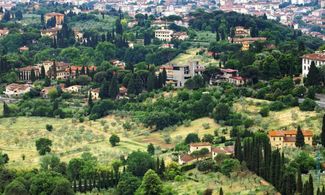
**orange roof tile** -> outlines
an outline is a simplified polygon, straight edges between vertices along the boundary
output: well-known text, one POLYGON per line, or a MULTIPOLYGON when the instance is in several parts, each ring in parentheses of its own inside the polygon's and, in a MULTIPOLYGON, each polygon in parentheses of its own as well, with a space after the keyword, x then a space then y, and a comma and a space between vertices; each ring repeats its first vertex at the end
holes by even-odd
POLYGON ((190 146, 193 147, 207 146, 211 146, 211 143, 205 142, 200 142, 196 143, 191 143, 190 146))

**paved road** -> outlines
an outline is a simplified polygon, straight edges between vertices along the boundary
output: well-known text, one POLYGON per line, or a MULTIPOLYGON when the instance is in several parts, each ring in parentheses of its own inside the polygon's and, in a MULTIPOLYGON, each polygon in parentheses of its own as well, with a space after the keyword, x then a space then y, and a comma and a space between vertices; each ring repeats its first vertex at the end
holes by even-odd
MULTIPOLYGON (((325 108, 325 95, 323 94, 316 94, 316 98, 319 100, 315 101, 319 106, 319 107, 324 108, 325 108)), ((303 98, 299 98, 299 103, 303 102, 305 100, 303 98)))

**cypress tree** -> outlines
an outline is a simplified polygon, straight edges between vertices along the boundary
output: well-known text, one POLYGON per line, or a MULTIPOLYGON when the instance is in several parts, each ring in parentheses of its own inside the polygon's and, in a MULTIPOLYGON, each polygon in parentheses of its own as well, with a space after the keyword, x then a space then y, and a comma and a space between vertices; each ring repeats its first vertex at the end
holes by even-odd
POLYGON ((115 99, 117 96, 119 92, 119 90, 117 80, 116 75, 114 75, 111 80, 109 88, 109 92, 108 94, 111 99, 115 99))
POLYGON ((223 195, 223 190, 221 186, 219 193, 219 195, 223 195))
POLYGON ((101 99, 104 99, 109 97, 109 83, 106 81, 104 81, 100 88, 100 90, 99 95, 101 99))
POLYGON ((87 74, 85 72, 85 66, 82 66, 80 74, 83 75, 87 74))
POLYGON ((163 68, 162 75, 163 85, 166 85, 167 79, 167 73, 165 68, 163 68))
POLYGON ((53 75, 52 76, 55 80, 57 76, 57 74, 56 61, 53 61, 53 66, 52 67, 53 71, 52 73, 53 75))
POLYGON ((45 77, 44 86, 50 86, 51 85, 51 81, 49 77, 45 76, 47 77, 45 77))
POLYGON ((302 193, 303 187, 303 185, 301 173, 300 169, 298 169, 297 178, 297 183, 296 192, 298 193, 302 193))
POLYGON ((76 179, 73 179, 73 189, 75 193, 77 190, 77 188, 76 179))
POLYGON ((78 182, 78 188, 79 192, 83 192, 82 182, 81 177, 79 177, 78 182))
POLYGON ((10 114, 10 109, 6 102, 4 102, 3 105, 3 116, 8 117, 10 114))
POLYGON ((155 89, 156 76, 154 72, 150 72, 147 79, 147 89, 149 92, 155 89))
POLYGON ((46 75, 45 69, 44 66, 41 66, 41 74, 40 75, 41 79, 44 79, 46 75))
POLYGON ((307 188, 308 190, 308 194, 314 194, 313 179, 311 173, 309 176, 308 186, 307 188))
POLYGON ((325 113, 323 117, 322 127, 321 136, 320 134, 321 139, 321 143, 325 148, 325 113))
POLYGON ((295 145, 298 147, 303 147, 305 144, 304 140, 304 136, 300 126, 298 126, 296 137, 296 140, 295 145))
POLYGON ((238 135, 235 143, 235 157, 241 162, 243 159, 242 149, 240 137, 238 135))
POLYGON ((162 176, 164 173, 166 168, 164 159, 162 159, 161 162, 159 170, 160 175, 162 176))
POLYGON ((311 86, 320 85, 321 81, 322 81, 322 77, 320 71, 316 66, 314 61, 312 61, 310 67, 306 80, 306 85, 311 86))
POLYGON ((33 83, 36 79, 36 77, 34 69, 32 69, 31 72, 30 77, 30 79, 33 83))

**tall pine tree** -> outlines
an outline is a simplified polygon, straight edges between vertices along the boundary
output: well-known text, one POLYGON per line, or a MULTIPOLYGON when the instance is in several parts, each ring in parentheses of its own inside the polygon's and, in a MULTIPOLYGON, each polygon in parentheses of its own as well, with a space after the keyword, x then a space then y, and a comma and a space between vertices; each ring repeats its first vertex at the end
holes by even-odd
POLYGON ((119 92, 118 83, 116 75, 114 75, 111 80, 109 88, 109 98, 114 99, 116 98, 119 92))

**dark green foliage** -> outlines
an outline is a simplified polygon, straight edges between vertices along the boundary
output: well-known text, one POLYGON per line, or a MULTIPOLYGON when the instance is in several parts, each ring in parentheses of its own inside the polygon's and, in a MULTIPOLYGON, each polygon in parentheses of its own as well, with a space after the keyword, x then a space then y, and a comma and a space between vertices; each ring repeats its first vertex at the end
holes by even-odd
POLYGON ((117 77, 114 75, 112 78, 112 79, 109 86, 108 95, 111 99, 115 99, 117 96, 119 92, 118 81, 117 82, 117 77))
POLYGON ((216 169, 216 165, 215 161, 210 159, 211 160, 205 160, 198 162, 197 167, 198 170, 204 172, 212 171, 212 170, 216 169))
POLYGON ((29 193, 24 184, 18 180, 15 180, 13 181, 9 184, 6 186, 4 193, 4 195, 29 195, 29 193))
POLYGON ((51 152, 51 148, 50 148, 52 145, 52 141, 46 138, 38 138, 40 139, 36 140, 36 148, 40 155, 45 155, 47 153, 51 152))
POLYGON ((5 101, 3 104, 3 115, 4 117, 8 117, 10 114, 10 109, 7 103, 5 101))
POLYGON ((192 78, 188 79, 185 83, 185 87, 189 89, 194 89, 192 90, 198 89, 204 87, 205 83, 202 76, 198 75, 196 75, 192 78))
POLYGON ((46 125, 46 130, 51 132, 53 130, 53 126, 49 124, 46 125))
POLYGON ((300 169, 298 169, 297 177, 297 181, 296 192, 301 193, 302 193, 303 185, 301 173, 300 169))
POLYGON ((228 119, 231 111, 229 106, 228 105, 223 103, 219 103, 215 108, 214 113, 214 119, 217 121, 224 120, 228 119))
POLYGON ((154 155, 155 153, 155 148, 153 144, 151 142, 147 147, 147 151, 150 155, 154 155))
POLYGON ((316 102, 308 98, 306 98, 299 106, 300 110, 303 111, 313 111, 317 105, 316 102))
POLYGON ((162 191, 162 182, 159 177, 153 170, 149 169, 145 174, 143 178, 142 183, 139 190, 143 191, 143 194, 146 195, 157 195, 161 193, 162 191))
POLYGON ((134 176, 130 173, 127 172, 123 174, 120 179, 117 186, 117 193, 120 195, 133 195, 140 185, 141 183, 140 179, 134 176))
POLYGON ((202 142, 208 142, 212 144, 214 140, 214 136, 211 134, 204 134, 203 139, 202 137, 202 142))
POLYGON ((296 140, 295 145, 298 147, 303 147, 305 144, 304 140, 304 136, 300 126, 298 126, 297 131, 296 140))
POLYGON ((200 142, 200 140, 198 136, 198 134, 194 133, 190 133, 186 136, 185 140, 185 143, 188 144, 193 143, 200 142))
POLYGON ((235 151, 235 157, 241 162, 243 159, 242 147, 241 142, 241 138, 238 136, 237 136, 235 144, 234 153, 235 151))
POLYGON ((150 169, 153 169, 154 167, 154 160, 148 153, 144 152, 136 151, 137 152, 133 152, 128 156, 127 163, 127 171, 131 172, 133 175, 141 177, 142 176, 150 169))
POLYGON ((117 135, 113 134, 110 138, 109 140, 111 144, 113 147, 117 145, 120 141, 120 139, 117 135))
POLYGON ((259 113, 260 113, 262 117, 267 117, 269 114, 269 107, 265 106, 263 107, 262 107, 259 113))
POLYGON ((101 86, 100 89, 99 95, 101 99, 104 99, 109 97, 109 82, 105 81, 104 81, 101 86))
POLYGON ((320 84, 322 80, 322 76, 319 70, 316 66, 314 61, 312 61, 310 66, 308 74, 306 80, 306 85, 311 86, 316 86, 320 85, 320 84))

